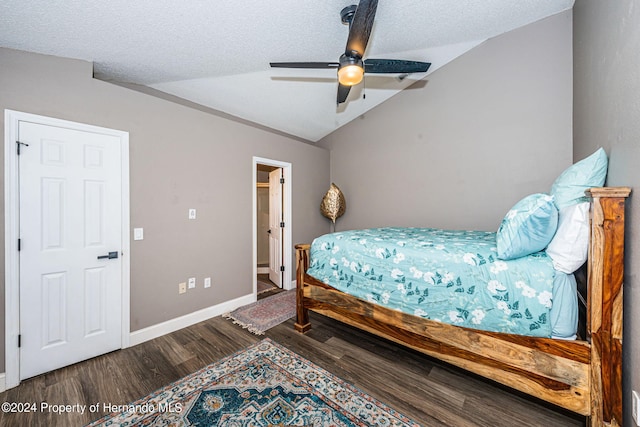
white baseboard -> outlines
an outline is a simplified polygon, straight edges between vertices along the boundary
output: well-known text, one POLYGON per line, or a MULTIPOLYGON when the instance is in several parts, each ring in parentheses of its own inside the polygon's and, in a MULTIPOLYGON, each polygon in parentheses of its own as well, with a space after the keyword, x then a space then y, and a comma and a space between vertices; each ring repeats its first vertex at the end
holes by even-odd
MULTIPOLYGON (((234 310, 239 307, 256 301, 256 294, 248 294, 248 295, 194 312, 177 318, 173 319, 139 330, 132 332, 130 335, 129 345, 133 346, 178 330, 223 314, 234 310)), ((4 384, 4 376, 2 379, 4 384)))
POLYGON ((269 272, 269 267, 257 267, 257 274, 268 274, 269 272))
MULTIPOLYGON (((155 325, 130 333, 129 346, 133 346, 178 330, 234 310, 237 308, 256 301, 257 299, 255 294, 250 294, 213 306, 155 325)), ((0 393, 6 391, 6 372, 0 373, 0 393)))
MULTIPOLYGON (((130 333, 129 347, 142 343, 200 322, 223 314, 234 310, 239 307, 249 304, 256 301, 256 296, 254 294, 250 294, 213 306, 173 319, 130 333)), ((0 393, 6 391, 6 375, 4 372, 0 374, 0 393)), ((295 279, 292 283, 294 289, 295 287, 295 279)))

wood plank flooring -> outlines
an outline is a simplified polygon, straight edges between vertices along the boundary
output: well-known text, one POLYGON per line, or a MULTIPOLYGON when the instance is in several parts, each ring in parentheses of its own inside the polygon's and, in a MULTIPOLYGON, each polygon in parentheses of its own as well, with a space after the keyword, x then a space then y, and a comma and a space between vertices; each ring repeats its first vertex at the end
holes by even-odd
MULTIPOLYGON (((582 417, 562 411, 434 360, 430 358, 311 312, 312 329, 305 336, 295 332, 292 319, 270 330, 265 335, 426 426, 432 427, 447 426, 461 427, 474 426, 510 427, 517 426, 583 426, 585 421, 582 417)), ((105 407, 130 403, 184 376, 262 339, 221 317, 217 317, 128 349, 121 350, 24 381, 17 387, 0 394, 0 402, 36 404, 38 411, 29 413, 0 413, 0 426, 81 426, 106 415, 105 407), (98 405, 100 410, 96 412, 58 414, 40 410, 43 401, 51 405, 98 405)))

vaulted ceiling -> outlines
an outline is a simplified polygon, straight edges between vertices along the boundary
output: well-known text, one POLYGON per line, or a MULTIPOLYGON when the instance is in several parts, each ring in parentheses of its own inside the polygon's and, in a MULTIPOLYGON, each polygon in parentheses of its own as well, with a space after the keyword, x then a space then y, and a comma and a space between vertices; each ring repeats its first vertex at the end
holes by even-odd
POLYGON ((118 83, 139 85, 156 93, 164 93, 312 142, 318 140, 431 73, 488 39, 571 8, 575 0, 379 0, 376 18, 365 57, 417 60, 433 63, 428 72, 409 76, 371 75, 352 90, 346 103, 336 106, 336 70, 271 69, 268 62, 285 61, 336 61, 345 48, 349 28, 340 21, 340 10, 358 0, 246 0, 242 1, 164 0, 1 0, 0 5, 0 46, 27 51, 84 60, 93 62, 95 78, 118 83))

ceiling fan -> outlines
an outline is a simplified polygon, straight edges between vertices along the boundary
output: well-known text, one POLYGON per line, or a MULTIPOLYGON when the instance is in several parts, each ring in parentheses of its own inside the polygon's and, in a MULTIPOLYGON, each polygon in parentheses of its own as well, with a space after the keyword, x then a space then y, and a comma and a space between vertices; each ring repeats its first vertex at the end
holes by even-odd
POLYGON ((356 85, 362 81, 364 73, 386 74, 391 73, 407 74, 421 72, 426 72, 431 64, 426 62, 391 59, 363 59, 364 54, 374 21, 378 0, 360 0, 359 4, 345 7, 340 13, 342 22, 349 25, 349 33, 345 51, 340 57, 339 62, 271 62, 270 66, 274 68, 297 68, 318 69, 337 68, 338 81, 337 104, 344 103, 352 86, 356 85))

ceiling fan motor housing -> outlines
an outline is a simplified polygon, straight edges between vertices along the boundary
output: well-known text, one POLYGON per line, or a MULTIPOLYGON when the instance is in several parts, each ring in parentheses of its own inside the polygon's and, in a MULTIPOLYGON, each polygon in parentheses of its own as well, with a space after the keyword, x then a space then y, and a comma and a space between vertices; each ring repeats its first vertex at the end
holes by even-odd
POLYGON ((345 66, 354 65, 364 68, 362 59, 356 52, 352 52, 351 56, 346 54, 346 53, 341 55, 339 61, 339 69, 345 67, 345 66))

